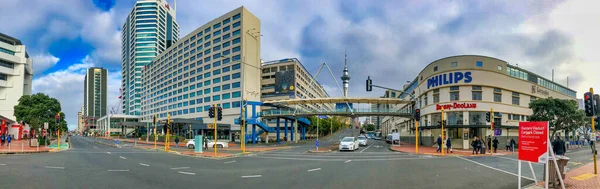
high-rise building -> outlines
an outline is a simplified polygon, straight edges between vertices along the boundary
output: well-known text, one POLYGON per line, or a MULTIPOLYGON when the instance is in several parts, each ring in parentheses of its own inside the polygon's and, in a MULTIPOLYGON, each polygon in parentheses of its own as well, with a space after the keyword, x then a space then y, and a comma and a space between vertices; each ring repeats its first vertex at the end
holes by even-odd
POLYGON ((20 97, 24 95, 31 95, 32 89, 32 80, 33 74, 32 61, 27 52, 24 45, 17 39, 4 34, 0 33, 0 118, 6 120, 9 124, 17 121, 14 115, 14 106, 18 104, 20 97))
MULTIPOLYGON (((240 117, 242 98, 251 101, 260 101, 260 20, 244 7, 240 7, 214 19, 201 26, 182 38, 156 57, 152 62, 145 67, 142 76, 142 108, 141 117, 143 122, 151 122, 155 114, 163 121, 170 114, 172 119, 187 120, 204 120, 208 122, 213 121, 208 116, 208 109, 215 104, 223 108, 223 120, 218 123, 229 125, 228 129, 239 132, 239 125, 234 124, 234 119, 240 117)), ((223 131, 224 135, 230 135, 229 131, 223 131)), ((196 129, 194 124, 191 129, 196 129)))
POLYGON ((88 69, 85 77, 84 84, 84 101, 83 114, 85 121, 85 129, 96 130, 96 120, 101 117, 105 116, 107 113, 107 70, 102 68, 94 67, 88 69))
POLYGON ((123 113, 129 115, 140 115, 141 105, 141 95, 142 91, 141 84, 141 73, 144 66, 151 62, 157 55, 162 53, 173 44, 178 41, 179 31, 179 27, 175 20, 175 4, 172 8, 165 0, 137 0, 134 7, 128 16, 122 28, 122 81, 123 113))
POLYGON ((81 133, 83 132, 85 128, 84 127, 85 124, 84 123, 83 114, 84 106, 81 106, 81 111, 78 112, 78 125, 77 130, 79 134, 83 134, 81 133))

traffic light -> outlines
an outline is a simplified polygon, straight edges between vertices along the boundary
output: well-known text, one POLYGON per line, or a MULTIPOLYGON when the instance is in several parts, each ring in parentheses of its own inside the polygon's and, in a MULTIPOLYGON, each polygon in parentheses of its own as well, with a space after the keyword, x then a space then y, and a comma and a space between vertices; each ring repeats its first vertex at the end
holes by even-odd
POLYGON ((587 117, 591 117, 595 115, 595 110, 594 112, 595 106, 595 105, 593 101, 593 95, 591 92, 588 92, 584 93, 584 106, 585 114, 587 117))
MULTIPOLYGON (((600 116, 599 116, 595 118, 595 124, 599 124, 600 122, 600 116)), ((598 128, 597 126, 596 128, 598 128)))
POLYGON ((442 120, 444 121, 438 121, 438 125, 442 126, 441 125, 442 123, 444 123, 442 124, 446 126, 447 124, 446 120, 442 120))
POLYGON ((490 112, 486 112, 486 121, 489 122, 490 122, 490 112))
POLYGON ((595 104, 595 114, 596 116, 600 116, 600 96, 599 94, 595 94, 593 95, 594 99, 593 97, 595 104))
POLYGON ((222 108, 220 107, 218 107, 217 112, 217 120, 220 121, 222 120, 222 108))
POLYGON ((415 116, 414 114, 415 118, 414 118, 416 121, 420 121, 420 109, 416 109, 415 112, 415 116))
POLYGON ((215 112, 214 107, 210 107, 209 110, 209 118, 214 118, 215 116, 215 112))
POLYGON ((240 125, 243 125, 241 126, 245 125, 245 120, 240 120, 240 125))
POLYGON ((371 81, 370 76, 368 76, 368 79, 366 81, 366 91, 368 91, 368 92, 372 91, 372 79, 371 81))

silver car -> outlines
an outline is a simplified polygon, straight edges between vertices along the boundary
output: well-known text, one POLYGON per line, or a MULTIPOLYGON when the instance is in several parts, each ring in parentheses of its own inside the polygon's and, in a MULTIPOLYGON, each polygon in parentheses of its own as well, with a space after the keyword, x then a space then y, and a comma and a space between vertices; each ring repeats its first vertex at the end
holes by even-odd
POLYGON ((359 136, 358 139, 359 145, 366 146, 368 145, 368 141, 367 137, 363 136, 359 136))

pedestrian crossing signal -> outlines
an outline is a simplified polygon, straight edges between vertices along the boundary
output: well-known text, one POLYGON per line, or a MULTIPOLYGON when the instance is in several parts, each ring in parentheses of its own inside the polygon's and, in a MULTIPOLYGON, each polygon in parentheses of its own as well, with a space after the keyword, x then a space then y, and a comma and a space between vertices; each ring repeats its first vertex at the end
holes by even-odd
POLYGON ((490 112, 486 112, 486 121, 489 122, 490 122, 490 112))
POLYGON ((222 108, 220 107, 218 107, 217 112, 217 120, 220 121, 222 120, 222 108))

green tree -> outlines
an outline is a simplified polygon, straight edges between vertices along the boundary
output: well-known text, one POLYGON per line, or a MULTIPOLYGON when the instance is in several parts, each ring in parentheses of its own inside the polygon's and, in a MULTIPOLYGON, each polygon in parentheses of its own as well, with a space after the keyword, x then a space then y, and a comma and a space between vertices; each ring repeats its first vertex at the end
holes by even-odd
POLYGON ((530 103, 529 106, 533 111, 533 113, 530 118, 530 121, 548 121, 552 130, 551 137, 554 137, 557 131, 561 130, 566 132, 574 130, 581 126, 585 125, 585 116, 581 110, 578 110, 578 106, 576 100, 570 100, 551 98, 552 97, 544 99, 538 99, 530 103))
POLYGON ((366 131, 375 131, 376 130, 376 126, 373 124, 366 124, 364 127, 366 131))
POLYGON ((23 121, 30 124, 31 128, 36 130, 44 125, 42 124, 48 121, 49 129, 53 134, 56 130, 55 117, 59 111, 60 112, 61 118, 60 123, 61 131, 64 132, 68 131, 67 123, 65 119, 65 115, 64 112, 61 112, 61 106, 58 100, 47 95, 42 93, 39 93, 31 95, 23 95, 19 100, 18 104, 14 108, 14 114, 18 121, 23 121))

